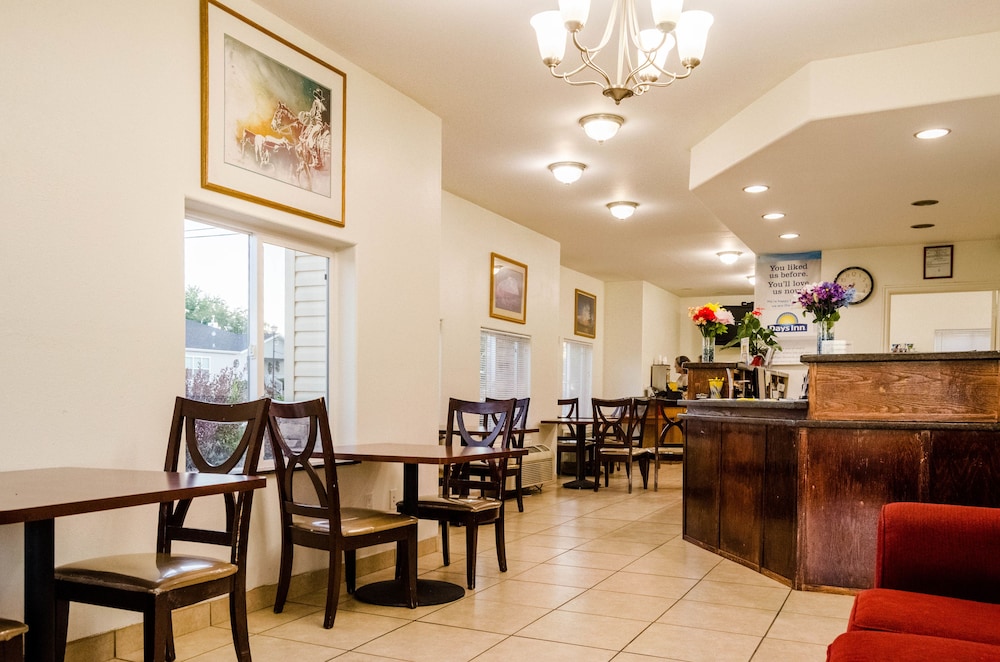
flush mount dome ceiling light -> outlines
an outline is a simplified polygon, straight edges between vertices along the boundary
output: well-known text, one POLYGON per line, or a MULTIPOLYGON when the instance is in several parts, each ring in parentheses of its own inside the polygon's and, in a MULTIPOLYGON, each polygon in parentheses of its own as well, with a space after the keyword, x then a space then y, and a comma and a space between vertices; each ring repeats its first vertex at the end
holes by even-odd
POLYGON ((761 193, 769 190, 769 186, 761 184, 755 185, 750 185, 743 188, 743 191, 749 193, 761 193))
POLYGON ((920 131, 914 134, 915 138, 923 140, 929 140, 941 138, 949 134, 952 130, 945 128, 933 128, 920 131))
POLYGON ((564 184, 570 184, 579 180, 582 176, 583 172, 587 167, 585 164, 577 162, 557 162, 549 165, 548 168, 552 173, 556 180, 564 184))
POLYGON ((625 220, 629 218, 634 214, 635 210, 638 206, 638 203, 629 201, 618 201, 609 203, 606 205, 616 219, 625 220))
POLYGON ((529 24, 535 29, 541 59, 552 75, 574 86, 594 84, 602 88, 602 93, 619 104, 625 98, 642 95, 652 87, 665 87, 677 80, 687 78, 700 63, 704 55, 708 32, 714 20, 711 14, 703 11, 682 11, 683 0, 650 0, 653 27, 640 31, 636 0, 615 0, 599 43, 592 46, 582 45, 580 35, 589 17, 591 0, 559 0, 559 10, 544 11, 532 17, 529 24), (583 61, 577 68, 561 73, 555 72, 565 56, 567 35, 583 61), (676 42, 681 73, 676 73, 666 69, 666 60, 676 42), (602 64, 595 62, 607 46, 610 57, 602 64), (617 43, 610 44, 617 25, 617 43), (577 75, 584 76, 596 75, 590 80, 577 75))
POLYGON ((729 265, 730 264, 734 264, 742 253, 741 251, 724 251, 716 253, 722 263, 729 265))
POLYGON ((593 114, 582 117, 579 121, 587 136, 600 143, 614 137, 625 121, 623 117, 613 114, 593 114))

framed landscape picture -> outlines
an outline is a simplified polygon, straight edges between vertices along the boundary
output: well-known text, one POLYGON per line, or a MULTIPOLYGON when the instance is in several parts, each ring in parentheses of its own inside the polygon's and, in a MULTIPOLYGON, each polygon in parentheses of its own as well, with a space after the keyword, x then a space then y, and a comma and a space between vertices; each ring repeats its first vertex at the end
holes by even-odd
POLYGON ((201 0, 201 76, 202 126, 201 187, 333 225, 344 226, 344 151, 346 103, 346 74, 214 0, 201 0))
POLYGON ((525 324, 526 316, 527 265, 510 259, 496 253, 491 253, 490 296, 490 316, 495 318, 525 324))
POLYGON ((576 288, 575 293, 574 320, 574 334, 589 338, 596 338, 597 296, 578 289, 576 288))

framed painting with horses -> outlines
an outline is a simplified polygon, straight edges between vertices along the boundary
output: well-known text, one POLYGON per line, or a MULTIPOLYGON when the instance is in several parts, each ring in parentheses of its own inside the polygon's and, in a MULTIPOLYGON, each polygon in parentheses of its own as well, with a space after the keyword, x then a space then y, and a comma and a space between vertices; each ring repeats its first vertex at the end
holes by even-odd
POLYGON ((202 149, 201 162, 202 187, 329 224, 344 226, 346 77, 344 73, 215 0, 201 0, 202 149))

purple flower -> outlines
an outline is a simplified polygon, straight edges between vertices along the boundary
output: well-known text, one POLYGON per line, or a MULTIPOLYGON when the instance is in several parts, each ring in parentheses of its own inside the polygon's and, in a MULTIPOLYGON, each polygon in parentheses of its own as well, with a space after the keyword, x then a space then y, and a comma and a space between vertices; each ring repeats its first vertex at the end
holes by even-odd
POLYGON ((800 291, 798 297, 798 302, 806 312, 813 314, 816 322, 823 320, 834 322, 840 320, 839 308, 846 306, 853 301, 855 290, 851 288, 845 288, 836 282, 821 282, 811 284, 800 291))

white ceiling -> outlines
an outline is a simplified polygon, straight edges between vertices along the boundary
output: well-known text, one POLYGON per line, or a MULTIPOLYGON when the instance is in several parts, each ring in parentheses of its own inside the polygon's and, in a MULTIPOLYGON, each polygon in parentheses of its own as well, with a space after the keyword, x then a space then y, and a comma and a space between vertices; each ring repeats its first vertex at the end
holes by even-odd
MULTIPOLYGON (((755 121, 780 131, 779 113, 744 111, 764 96, 783 109, 776 88, 812 62, 1000 31, 1000 0, 686 0, 685 9, 704 9, 716 16, 704 60, 690 78, 615 105, 594 86, 572 87, 551 77, 540 61, 529 19, 536 12, 556 8, 558 0, 256 0, 259 4, 440 116, 443 128, 443 189, 560 242, 564 266, 607 281, 644 280, 684 297, 752 293, 753 254, 901 244, 924 244, 1000 237, 1000 92, 998 88, 949 102, 921 103, 922 79, 900 90, 900 107, 845 111, 792 124, 691 187, 691 151, 721 128, 756 132, 755 121), (581 116, 614 111, 627 119, 619 135, 601 145, 587 139, 577 123, 581 116), (545 166, 565 159, 589 165, 581 181, 569 186, 556 183, 545 166), (927 124, 951 126, 953 134, 929 147, 911 137, 927 124), (637 213, 625 223, 612 218, 604 204, 621 199, 639 202, 637 213), (727 248, 744 252, 737 264, 723 267, 714 254, 727 248), (761 196, 747 196, 741 186, 764 180, 772 189, 761 196), (776 207, 789 214, 783 221, 763 222, 760 214, 776 207), (775 235, 788 229, 801 233, 798 240, 778 240, 775 235), (911 207, 912 200, 940 199, 935 207, 911 207), (910 230, 913 223, 935 223, 930 230, 910 230)), ((861 58, 843 61, 845 98, 852 96, 852 82, 862 81, 875 93, 901 79, 861 58)), ((1000 49, 992 48, 983 62, 962 56, 936 66, 946 72, 970 71, 1000 81, 1000 49)), ((593 43, 602 31, 612 0, 594 0, 583 41, 593 43)), ((638 0, 639 11, 648 13, 648 3, 638 0)), ((938 85, 930 74, 926 86, 938 85)))

